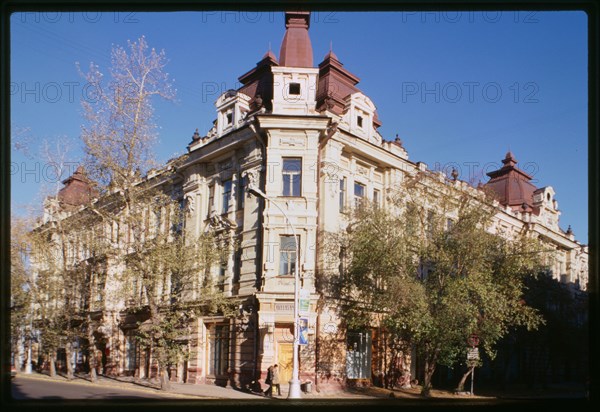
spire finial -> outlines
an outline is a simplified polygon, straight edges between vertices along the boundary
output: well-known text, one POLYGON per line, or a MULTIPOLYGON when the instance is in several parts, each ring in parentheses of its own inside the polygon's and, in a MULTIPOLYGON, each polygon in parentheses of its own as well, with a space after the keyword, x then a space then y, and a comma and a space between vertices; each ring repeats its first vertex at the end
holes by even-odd
POLYGON ((198 128, 196 128, 194 133, 191 140, 196 141, 200 139, 199 131, 198 133, 198 128))
POLYGON ((312 47, 308 31, 310 24, 310 12, 306 11, 287 11, 285 14, 285 23, 286 31, 280 49, 279 62, 281 66, 288 67, 313 67, 313 54, 312 47))
POLYGON ((451 173, 451 175, 454 181, 458 180, 459 174, 456 168, 453 167, 451 173))

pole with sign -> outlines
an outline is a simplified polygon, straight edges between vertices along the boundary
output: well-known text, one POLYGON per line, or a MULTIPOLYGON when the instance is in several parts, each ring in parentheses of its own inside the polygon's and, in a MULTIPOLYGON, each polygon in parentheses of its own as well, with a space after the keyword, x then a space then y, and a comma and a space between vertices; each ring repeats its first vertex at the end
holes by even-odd
POLYGON ((310 293, 308 290, 304 289, 300 289, 299 293, 298 312, 300 316, 307 316, 309 315, 310 303, 310 293))
POLYGON ((299 322, 298 326, 299 330, 298 333, 299 345, 308 345, 308 318, 299 318, 299 322))
POLYGON ((480 358, 478 346, 479 342, 479 337, 475 334, 471 334, 467 340, 468 344, 472 348, 467 351, 467 364, 472 368, 471 375, 471 388, 470 393, 473 397, 474 376, 475 372, 475 367, 480 358))

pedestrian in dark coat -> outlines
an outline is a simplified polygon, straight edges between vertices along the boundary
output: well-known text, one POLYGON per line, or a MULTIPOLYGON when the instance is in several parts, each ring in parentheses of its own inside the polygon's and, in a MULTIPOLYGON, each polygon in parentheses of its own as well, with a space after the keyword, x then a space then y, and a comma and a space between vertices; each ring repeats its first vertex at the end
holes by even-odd
POLYGON ((269 366, 267 370, 267 375, 265 380, 265 384, 268 384, 267 388, 264 392, 265 396, 272 396, 272 392, 273 384, 272 386, 273 380, 273 366, 269 366))
POLYGON ((275 387, 277 390, 277 395, 281 397, 280 382, 278 365, 276 363, 273 367, 272 372, 272 387, 275 387))

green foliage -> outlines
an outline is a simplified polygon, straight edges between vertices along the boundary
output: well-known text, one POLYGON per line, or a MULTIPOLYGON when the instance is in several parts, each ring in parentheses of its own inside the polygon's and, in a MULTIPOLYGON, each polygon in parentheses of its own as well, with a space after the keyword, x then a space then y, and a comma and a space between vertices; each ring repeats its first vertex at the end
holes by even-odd
MULTIPOLYGON (((205 232, 196 237, 186 231, 184 227, 185 216, 175 201, 170 200, 167 196, 154 193, 154 207, 163 209, 162 216, 169 219, 164 222, 155 222, 155 227, 148 229, 140 242, 131 242, 128 246, 130 253, 123 257, 127 268, 122 275, 121 282, 126 285, 136 284, 141 291, 141 299, 135 301, 139 312, 147 308, 149 319, 140 325, 138 339, 142 345, 152 349, 152 355, 162 367, 171 366, 186 358, 188 348, 186 342, 189 332, 189 323, 192 319, 205 315, 219 315, 230 316, 234 310, 233 305, 214 284, 211 269, 232 250, 223 239, 218 238, 213 232, 205 232)), ((123 297, 131 297, 132 290, 125 288, 123 297)), ((138 218, 142 219, 150 212, 146 209, 146 213, 140 213, 138 218)), ((130 215, 135 216, 138 208, 133 208, 130 215)))
POLYGON ((11 344, 13 351, 16 351, 19 341, 23 338, 29 338, 31 332, 28 327, 32 321, 31 304, 32 306, 31 281, 29 269, 29 246, 27 240, 27 234, 28 228, 26 223, 23 219, 12 217, 11 222, 11 239, 10 256, 11 260, 10 281, 11 288, 10 301, 10 330, 11 344))
POLYGON ((520 325, 534 330, 543 320, 538 312, 522 300, 525 279, 541 271, 543 250, 538 240, 523 233, 508 239, 488 231, 495 211, 484 197, 476 198, 443 184, 425 186, 419 177, 406 185, 412 187, 396 200, 396 214, 366 205, 354 211, 349 228, 344 234, 334 237, 347 253, 347 269, 337 279, 336 290, 340 292, 342 311, 347 326, 367 328, 383 325, 394 339, 400 339, 408 345, 415 345, 430 365, 430 378, 436 364, 452 365, 466 354, 466 338, 473 333, 478 334, 483 348, 489 356, 494 357, 494 344, 512 328, 520 325))

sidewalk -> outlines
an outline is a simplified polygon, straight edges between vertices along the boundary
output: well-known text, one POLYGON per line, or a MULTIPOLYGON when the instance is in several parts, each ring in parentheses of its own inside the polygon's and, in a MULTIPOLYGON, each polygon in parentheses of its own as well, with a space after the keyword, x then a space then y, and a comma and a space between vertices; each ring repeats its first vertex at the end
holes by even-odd
MULTIPOLYGON (((192 384, 171 382, 171 388, 167 391, 161 391, 158 380, 149 381, 130 377, 118 377, 98 376, 97 383, 92 383, 87 374, 76 374, 74 379, 70 381, 61 373, 53 377, 35 372, 28 374, 18 371, 14 379, 25 378, 49 380, 66 383, 102 386, 116 388, 125 388, 146 391, 153 394, 160 393, 166 397, 196 399, 210 399, 221 400, 225 399, 240 400, 251 400, 274 401, 286 399, 288 392, 288 385, 281 384, 281 396, 266 397, 260 394, 243 392, 230 387, 224 387, 208 384, 192 384)), ((310 393, 302 393, 302 399, 341 399, 345 398, 356 399, 371 399, 379 397, 365 394, 340 392, 341 393, 318 393, 314 390, 310 393)))
MULTIPOLYGON (((261 394, 243 392, 230 387, 224 387, 208 384, 192 384, 171 382, 171 388, 167 391, 161 391, 158 380, 149 381, 130 377, 113 377, 99 376, 97 383, 91 383, 87 375, 77 374, 70 384, 98 385, 115 388, 125 388, 146 391, 155 395, 160 394, 166 398, 181 399, 222 400, 226 399, 269 402, 287 399, 288 385, 282 383, 280 396, 267 397, 261 394)), ((543 391, 539 390, 527 390, 515 387, 510 390, 478 390, 474 396, 466 395, 460 395, 450 391, 433 389, 429 400, 447 401, 486 402, 526 399, 574 399, 585 400, 585 392, 569 386, 563 387, 554 386, 543 391)), ((412 388, 392 390, 376 387, 348 389, 347 391, 327 392, 318 392, 314 386, 311 392, 301 394, 302 400, 353 400, 357 401, 402 399, 420 402, 426 400, 420 396, 421 387, 417 386, 412 388)), ((51 380, 61 382, 69 382, 63 374, 53 377, 35 372, 29 375, 19 371, 14 379, 18 380, 21 376, 27 378, 51 380)))

